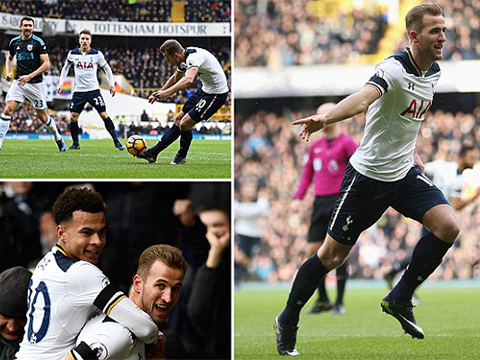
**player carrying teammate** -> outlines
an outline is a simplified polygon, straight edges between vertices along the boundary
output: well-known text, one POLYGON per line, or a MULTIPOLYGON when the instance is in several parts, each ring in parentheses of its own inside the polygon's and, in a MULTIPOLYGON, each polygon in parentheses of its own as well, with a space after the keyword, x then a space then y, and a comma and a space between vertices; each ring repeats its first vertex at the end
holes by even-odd
POLYGON ((414 291, 440 264, 444 255, 452 245, 460 231, 453 210, 442 193, 421 171, 423 165, 414 148, 420 126, 433 101, 434 91, 440 76, 440 69, 436 60, 442 59, 442 49, 446 40, 443 10, 439 5, 426 3, 416 6, 406 14, 406 27, 411 46, 404 51, 388 58, 377 65, 375 73, 361 90, 349 96, 327 112, 295 121, 293 125, 302 124, 300 135, 308 141, 313 133, 328 125, 348 118, 367 110, 364 136, 359 147, 349 161, 330 223, 326 239, 319 251, 306 261, 297 272, 286 306, 275 320, 277 349, 280 354, 293 356, 299 354, 296 348, 296 340, 300 311, 313 294, 321 278, 344 262, 362 231, 374 224, 390 205, 404 215, 423 223, 430 231, 419 240, 413 252, 412 261, 399 282, 381 302, 382 310, 397 319, 404 330, 414 338, 424 339, 424 331, 416 324, 411 299, 414 291))
POLYGON ((196 47, 187 47, 185 50, 177 40, 166 40, 159 49, 169 63, 176 65, 177 69, 160 91, 153 93, 148 99, 150 103, 160 100, 172 95, 178 91, 191 86, 194 82, 197 74, 203 85, 187 100, 181 112, 175 116, 175 124, 166 132, 158 143, 140 156, 152 163, 156 161, 158 154, 170 145, 180 136, 180 148, 171 164, 176 165, 184 164, 193 136, 191 130, 196 123, 207 120, 212 116, 224 105, 229 91, 225 74, 218 60, 207 50, 196 47))
MULTIPOLYGON (((140 256, 137 272, 133 279, 133 284, 130 299, 143 310, 148 313, 157 325, 163 324, 179 298, 184 276, 187 268, 187 264, 180 250, 168 245, 153 245, 146 249, 140 256)), ((96 359, 139 359, 152 358, 145 356, 145 348, 144 343, 135 338, 127 328, 109 319, 105 314, 101 313, 90 320, 82 330, 77 340, 77 345, 64 360, 96 359)))
MULTIPOLYGON (((313 142, 308 151, 307 158, 300 181, 291 206, 293 210, 297 210, 300 202, 304 197, 313 179, 315 183, 315 200, 309 229, 307 237, 307 252, 309 257, 318 251, 326 236, 328 225, 338 194, 348 161, 355 151, 357 146, 353 139, 347 135, 339 132, 337 124, 331 124, 323 129, 325 136, 313 142)), ((347 276, 347 264, 346 262, 336 269, 337 285, 337 297, 333 309, 333 314, 344 315, 345 311, 343 300, 347 276)), ((319 297, 314 306, 310 309, 308 313, 318 313, 332 309, 325 286, 325 277, 319 281, 318 288, 319 297)), ((333 108, 335 103, 326 103, 317 108, 317 114, 321 114, 333 108)))
POLYGON ((69 52, 57 86, 57 92, 60 94, 63 88, 63 84, 71 66, 74 65, 75 83, 75 87, 70 107, 71 117, 70 127, 73 143, 67 150, 80 150, 78 118, 84 107, 87 102, 96 109, 104 122, 107 130, 113 139, 115 147, 120 150, 124 150, 125 146, 119 142, 115 129, 114 123, 110 118, 106 111, 106 106, 103 98, 100 92, 97 76, 97 69, 99 65, 105 72, 108 78, 110 94, 114 96, 116 92, 115 87, 115 82, 111 68, 106 61, 102 52, 90 47, 92 39, 91 31, 85 29, 80 32, 79 37, 79 41, 80 47, 72 50, 69 52))
POLYGON ((51 251, 46 254, 38 264, 31 279, 28 294, 28 308, 25 334, 16 358, 18 360, 29 360, 33 359, 52 360, 62 359, 75 344, 76 337, 89 318, 99 309, 111 318, 130 329, 144 343, 156 343, 158 339, 158 328, 149 316, 141 310, 121 292, 116 290, 109 282, 108 278, 95 266, 106 242, 105 209, 102 196, 86 188, 72 188, 65 191, 56 201, 53 207, 53 213, 57 228, 58 242, 51 251))
POLYGON ((14 38, 10 41, 9 48, 9 55, 6 60, 5 67, 6 81, 12 81, 11 64, 16 54, 17 60, 17 68, 15 79, 10 87, 6 97, 6 104, 1 116, 0 127, 0 151, 4 139, 8 130, 11 118, 13 113, 19 104, 24 102, 25 98, 31 102, 39 118, 53 135, 58 147, 59 151, 63 152, 67 149, 52 117, 48 116, 46 97, 45 99, 43 84, 43 74, 50 66, 46 45, 41 38, 33 34, 34 20, 29 17, 23 17, 20 22, 21 35, 14 38))

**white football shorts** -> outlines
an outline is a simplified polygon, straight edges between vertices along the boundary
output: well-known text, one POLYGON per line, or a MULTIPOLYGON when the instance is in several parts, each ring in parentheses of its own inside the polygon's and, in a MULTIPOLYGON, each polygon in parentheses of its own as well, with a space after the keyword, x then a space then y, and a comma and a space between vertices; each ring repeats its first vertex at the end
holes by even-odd
POLYGON ((32 84, 28 83, 21 85, 18 82, 18 80, 14 80, 8 91, 5 102, 14 101, 18 102, 23 103, 26 98, 31 102, 35 109, 46 109, 47 107, 46 99, 44 93, 43 82, 35 83, 32 84))

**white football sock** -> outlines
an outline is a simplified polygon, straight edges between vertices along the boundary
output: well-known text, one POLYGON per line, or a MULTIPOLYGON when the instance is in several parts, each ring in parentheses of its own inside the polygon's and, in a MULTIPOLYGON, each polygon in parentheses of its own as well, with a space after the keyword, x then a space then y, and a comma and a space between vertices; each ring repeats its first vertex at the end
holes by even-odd
POLYGON ((7 132, 8 132, 11 116, 7 116, 3 114, 0 117, 0 149, 2 145, 7 132))
POLYGON ((56 126, 56 124, 54 120, 51 116, 48 116, 48 120, 49 119, 46 124, 45 124, 51 133, 53 133, 56 141, 61 140, 62 138, 56 126))

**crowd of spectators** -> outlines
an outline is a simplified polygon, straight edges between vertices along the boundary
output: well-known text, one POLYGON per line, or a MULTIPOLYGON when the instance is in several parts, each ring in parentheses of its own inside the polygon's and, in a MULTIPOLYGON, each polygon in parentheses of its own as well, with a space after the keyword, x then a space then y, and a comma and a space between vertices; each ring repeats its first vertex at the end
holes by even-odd
POLYGON ((292 65, 309 65, 323 63, 343 63, 354 60, 361 54, 370 54, 375 53, 379 40, 383 35, 386 24, 386 19, 384 15, 379 9, 355 10, 351 13, 344 13, 339 9, 337 16, 330 16, 319 13, 312 9, 313 2, 309 0, 294 1, 274 0, 262 1, 238 0, 235 15, 235 47, 236 65, 240 67, 255 66, 265 66, 275 68, 292 65))
MULTIPOLYGON (((301 174, 302 162, 308 146, 298 135, 298 129, 290 125, 292 120, 311 114, 314 110, 302 112, 284 108, 281 114, 259 111, 249 116, 235 115, 235 198, 241 201, 241 189, 244 184, 256 183, 260 193, 269 201, 270 207, 263 233, 260 249, 249 263, 249 278, 273 281, 291 281, 295 273, 306 257, 306 239, 314 197, 311 190, 303 202, 301 211, 295 213, 289 208, 301 174)), ((400 215, 391 208, 374 226, 362 234, 351 255, 349 270, 352 277, 381 279, 395 261, 405 258, 421 236, 421 225, 400 215)), ((480 146, 480 106, 472 112, 455 114, 438 110, 429 114, 421 129, 417 145, 418 152, 424 162, 440 159, 455 161, 463 141, 480 146)), ((443 263, 430 279, 480 278, 480 236, 477 231, 480 218, 480 203, 476 201, 457 214, 462 232, 453 249, 449 251, 443 263)), ((360 143, 366 116, 362 114, 349 121, 339 123, 343 131, 360 143)), ((238 251, 235 255, 237 264, 245 264, 245 255, 238 251)))
MULTIPOLYGON (((355 63, 360 55, 376 53, 379 42, 387 28, 387 15, 382 9, 368 8, 355 10, 351 13, 344 13, 338 8, 338 14, 326 16, 314 9, 314 0, 305 0, 293 2, 281 0, 269 0, 265 2, 249 0, 238 0, 235 15, 235 39, 236 63, 238 67, 263 66, 275 68, 291 65, 298 65, 355 63)), ((480 0, 439 0, 437 2, 443 7, 447 30, 446 34, 447 40, 443 50, 443 60, 471 60, 480 58, 480 0)), ((391 53, 402 51, 409 43, 403 31, 401 37, 392 43, 391 53)), ((399 19, 400 26, 404 26, 404 19, 399 19)))
MULTIPOLYGON (((20 15, 27 15, 37 17, 79 20, 120 21, 143 22, 171 22, 172 0, 119 0, 115 1, 107 0, 73 0, 69 1, 57 0, 12 0, 0 3, 0 11, 20 15)), ((229 22, 231 18, 231 0, 190 0, 185 2, 185 22, 229 22)))

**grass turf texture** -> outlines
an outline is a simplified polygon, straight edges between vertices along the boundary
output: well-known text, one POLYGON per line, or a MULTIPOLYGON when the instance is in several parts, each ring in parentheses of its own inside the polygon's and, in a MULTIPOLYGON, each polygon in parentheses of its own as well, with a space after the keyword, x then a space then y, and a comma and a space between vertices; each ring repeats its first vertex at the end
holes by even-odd
MULTIPOLYGON (((423 303, 414 309, 417 322, 425 331, 425 339, 421 340, 413 339, 402 331, 399 323, 392 317, 381 312, 380 301, 388 290, 379 288, 370 289, 360 288, 347 289, 345 300, 347 314, 343 316, 335 316, 330 313, 306 314, 301 315, 297 340, 297 348, 300 353, 300 359, 371 359, 480 359, 480 286, 470 288, 455 287, 441 288, 424 287, 418 292, 423 303)), ((277 353, 273 328, 273 320, 283 308, 290 290, 254 290, 246 289, 235 292, 235 359, 276 359, 283 358, 277 353)), ((315 295, 302 311, 309 309, 318 295, 315 295)), ((329 290, 330 297, 335 296, 335 289, 329 290)))
MULTIPOLYGON (((194 140, 189 151, 186 164, 178 166, 169 165, 179 148, 179 141, 176 142, 159 154, 156 163, 150 164, 145 160, 134 157, 125 150, 121 151, 115 148, 111 140, 82 140, 80 144, 81 149, 68 151, 64 153, 59 152, 53 140, 15 140, 6 138, 0 153, 0 178, 100 178, 166 178, 170 179, 195 178, 231 178, 231 141, 217 140, 194 140)), ((152 147, 156 143, 152 140, 147 141, 148 146, 152 147)), ((71 141, 67 139, 67 147, 71 145, 71 141)))

